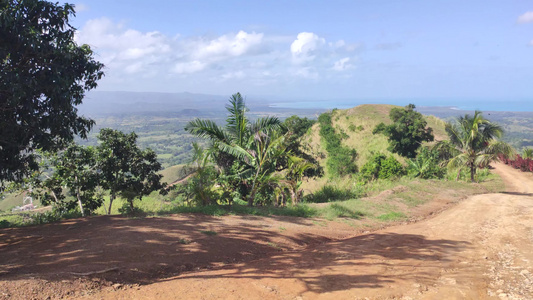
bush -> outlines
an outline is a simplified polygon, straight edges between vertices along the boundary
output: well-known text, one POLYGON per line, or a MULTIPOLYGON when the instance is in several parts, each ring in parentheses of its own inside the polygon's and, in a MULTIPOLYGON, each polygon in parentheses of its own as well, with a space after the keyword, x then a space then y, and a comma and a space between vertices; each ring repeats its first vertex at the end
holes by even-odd
POLYGON ((384 160, 381 161, 381 167, 379 171, 379 178, 382 179, 386 179, 394 177, 398 177, 404 175, 405 172, 403 166, 392 156, 390 156, 384 160))
POLYGON ((445 169, 439 166, 440 163, 439 154, 436 150, 430 150, 426 147, 423 147, 418 153, 415 159, 410 160, 407 170, 410 176, 417 177, 425 179, 438 178, 443 178, 446 173, 445 169))
POLYGON ((387 157, 380 153, 378 153, 373 155, 367 163, 362 167, 360 175, 363 180, 368 181, 379 179, 385 179, 402 176, 405 172, 403 166, 392 156, 387 157))
POLYGON ((320 125, 320 134, 322 142, 325 144, 326 151, 328 152, 328 158, 326 162, 326 165, 331 176, 342 176, 357 172, 357 166, 354 164, 357 157, 357 153, 355 149, 351 149, 347 147, 342 146, 341 141, 342 139, 347 137, 347 134, 343 131, 339 134, 336 133, 334 128, 332 125, 331 113, 324 113, 319 116, 318 120, 320 125))

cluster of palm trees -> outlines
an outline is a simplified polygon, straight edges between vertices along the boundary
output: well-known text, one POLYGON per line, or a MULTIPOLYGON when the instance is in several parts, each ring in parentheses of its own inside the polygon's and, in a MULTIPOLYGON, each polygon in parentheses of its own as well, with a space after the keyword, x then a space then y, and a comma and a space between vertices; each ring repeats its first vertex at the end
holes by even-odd
MULTIPOLYGON (((205 153, 197 156, 202 159, 201 165, 205 165, 210 159, 216 167, 216 171, 219 176, 215 176, 215 180, 209 185, 201 187, 211 190, 215 185, 226 190, 227 194, 240 190, 240 198, 252 206, 256 197, 260 193, 273 195, 282 198, 282 204, 286 203, 285 195, 288 194, 293 203, 297 203, 301 194, 298 189, 305 171, 314 165, 288 151, 287 137, 288 133, 284 128, 282 123, 278 118, 269 116, 252 121, 247 118, 246 114, 248 110, 240 93, 230 96, 229 103, 226 107, 228 114, 225 126, 219 126, 213 120, 196 119, 188 123, 184 130, 198 137, 206 138, 209 142, 208 150, 203 150, 195 146, 195 153, 205 153)), ((202 205, 213 201, 203 198, 202 205)), ((203 176, 200 171, 194 176, 203 176)))

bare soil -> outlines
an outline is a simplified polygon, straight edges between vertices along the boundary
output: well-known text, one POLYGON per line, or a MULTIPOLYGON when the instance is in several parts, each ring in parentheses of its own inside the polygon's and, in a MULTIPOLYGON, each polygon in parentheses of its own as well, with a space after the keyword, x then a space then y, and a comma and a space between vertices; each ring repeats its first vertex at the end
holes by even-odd
POLYGON ((130 219, 116 216, 72 220, 43 226, 0 230, 0 299, 45 299, 74 298, 97 299, 499 299, 533 299, 533 176, 498 163, 495 170, 505 181, 508 192, 473 196, 460 201, 456 198, 440 197, 417 209, 414 218, 417 222, 379 229, 383 225, 350 220, 331 221, 285 217, 275 217, 180 215, 161 218, 130 219))

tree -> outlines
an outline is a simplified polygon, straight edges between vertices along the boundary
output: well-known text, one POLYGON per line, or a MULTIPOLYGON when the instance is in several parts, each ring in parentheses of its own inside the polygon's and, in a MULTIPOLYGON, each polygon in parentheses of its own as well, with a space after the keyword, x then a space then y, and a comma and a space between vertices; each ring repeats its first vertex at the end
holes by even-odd
POLYGON ((77 201, 82 216, 86 216, 86 209, 89 213, 101 206, 103 202, 103 198, 96 193, 96 187, 99 186, 99 177, 96 168, 96 153, 94 147, 86 147, 74 144, 70 144, 67 148, 56 155, 52 156, 51 161, 54 171, 52 176, 45 180, 43 186, 48 188, 53 194, 56 202, 58 201, 58 195, 61 195, 63 186, 69 189, 70 194, 75 195, 76 202, 62 202, 62 206, 67 209, 73 209, 77 201))
POLYGON ((260 131, 268 132, 279 129, 281 124, 278 118, 274 117, 268 117, 260 118, 254 122, 250 122, 246 116, 248 110, 240 93, 236 93, 230 97, 228 106, 226 104, 226 109, 229 113, 224 127, 219 126, 212 120, 195 119, 186 125, 185 130, 195 136, 209 139, 212 144, 211 146, 216 163, 222 168, 227 170, 232 167, 235 157, 229 154, 225 150, 227 146, 234 145, 242 147, 246 146, 245 144, 249 142, 251 136, 260 131))
POLYGON ((498 140, 503 134, 503 130, 501 126, 484 118, 480 111, 476 111, 473 116, 467 114, 458 118, 455 123, 447 123, 445 129, 451 141, 439 143, 438 148, 449 148, 448 152, 456 154, 448 162, 448 168, 460 168, 466 167, 470 169, 470 178, 473 183, 475 180, 476 169, 489 166, 490 162, 498 160, 500 154, 507 156, 513 155, 514 151, 510 145, 498 140))
POLYGON ((243 98, 238 92, 230 97, 229 102, 226 108, 229 113, 224 127, 219 126, 212 120, 195 119, 187 124, 185 130, 195 136, 209 139, 211 143, 210 150, 218 167, 233 181, 229 184, 233 190, 243 190, 243 195, 250 205, 254 204, 252 199, 260 188, 261 181, 269 173, 275 171, 275 159, 279 157, 283 136, 278 133, 282 123, 275 117, 268 117, 260 118, 251 123, 246 116, 247 109, 243 98))
POLYGON ((98 147, 98 168, 100 169, 102 178, 102 184, 104 188, 110 191, 110 200, 108 214, 111 213, 112 204, 117 195, 129 188, 128 184, 133 180, 132 168, 137 154, 139 150, 136 144, 137 135, 133 132, 128 135, 120 131, 107 128, 103 128, 100 132, 98 136, 100 143, 98 147))
POLYGON ((7 181, 19 181, 33 171, 39 169, 34 150, 55 151, 66 146, 78 134, 84 139, 94 122, 78 115, 76 106, 82 103, 85 92, 96 87, 98 81, 103 75, 103 65, 93 59, 93 54, 88 45, 78 46, 74 40, 75 29, 69 24, 69 18, 75 14, 73 5, 68 4, 60 5, 45 1, 33 0, 0 0, 0 183, 7 181))
POLYGON ((425 140, 427 142, 435 140, 430 127, 426 128, 427 124, 422 114, 413 110, 416 108, 414 104, 410 104, 403 108, 394 108, 390 110, 389 117, 394 122, 390 125, 386 125, 383 123, 379 123, 373 131, 374 134, 378 133, 382 133, 388 137, 389 143, 389 151, 410 158, 416 157, 416 151, 425 140))
POLYGON ((131 176, 128 177, 125 184, 126 188, 122 190, 121 195, 123 197, 128 201, 130 211, 134 213, 134 199, 138 197, 140 201, 142 201, 142 197, 150 194, 155 191, 163 189, 165 185, 161 183, 162 174, 156 173, 162 169, 161 165, 157 160, 157 155, 153 150, 149 149, 142 151, 138 147, 132 162, 130 170, 131 176))

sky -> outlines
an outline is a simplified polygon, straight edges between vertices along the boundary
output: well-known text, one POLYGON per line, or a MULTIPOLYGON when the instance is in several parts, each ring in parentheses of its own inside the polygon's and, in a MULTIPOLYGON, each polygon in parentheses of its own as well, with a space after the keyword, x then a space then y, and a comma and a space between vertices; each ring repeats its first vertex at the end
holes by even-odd
POLYGON ((77 30, 76 41, 81 44, 89 44, 95 53, 95 58, 105 64, 105 78, 100 81, 97 90, 108 91, 186 92, 222 95, 230 95, 236 92, 294 100, 311 99, 393 98, 528 99, 533 99, 533 0, 468 0, 407 0, 297 1, 285 0, 241 1, 231 0, 193 1, 167 0, 151 1, 129 0, 82 0, 75 3, 77 12, 71 23, 77 30))

